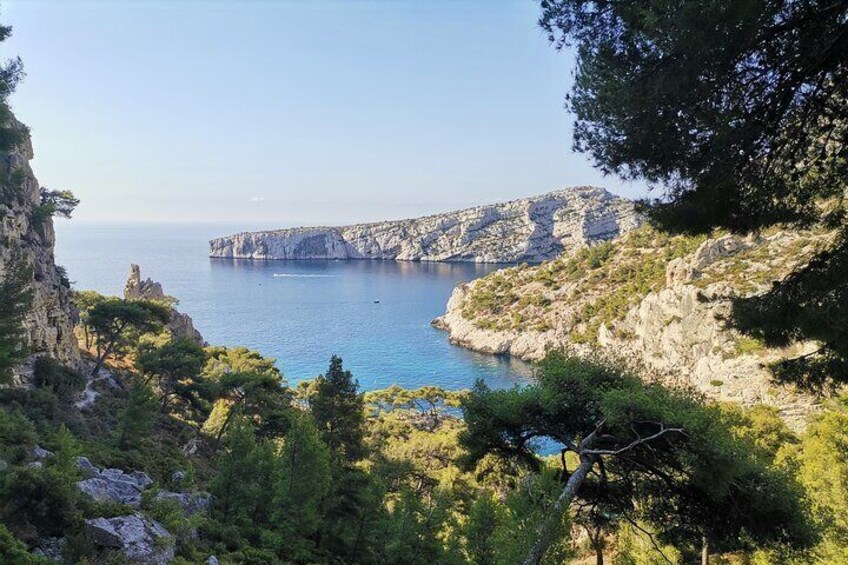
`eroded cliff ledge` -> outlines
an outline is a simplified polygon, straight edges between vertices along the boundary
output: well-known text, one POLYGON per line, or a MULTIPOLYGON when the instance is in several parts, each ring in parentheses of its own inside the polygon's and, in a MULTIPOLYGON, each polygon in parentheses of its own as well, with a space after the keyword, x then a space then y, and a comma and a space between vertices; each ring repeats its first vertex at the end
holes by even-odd
POLYGON ((372 259, 410 261, 444 261, 498 263, 547 260, 595 241, 611 239, 638 226, 640 222, 631 202, 597 187, 575 187, 539 196, 413 219, 381 222, 340 227, 311 227, 244 233, 210 240, 210 257, 254 259, 372 259))

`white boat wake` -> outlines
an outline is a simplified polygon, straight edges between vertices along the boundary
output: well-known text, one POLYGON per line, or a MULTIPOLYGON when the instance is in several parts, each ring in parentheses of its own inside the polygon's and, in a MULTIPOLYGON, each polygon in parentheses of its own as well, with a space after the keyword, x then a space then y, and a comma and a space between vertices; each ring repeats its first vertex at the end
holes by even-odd
POLYGON ((273 276, 275 278, 334 278, 339 275, 319 274, 295 273, 274 273, 273 276))

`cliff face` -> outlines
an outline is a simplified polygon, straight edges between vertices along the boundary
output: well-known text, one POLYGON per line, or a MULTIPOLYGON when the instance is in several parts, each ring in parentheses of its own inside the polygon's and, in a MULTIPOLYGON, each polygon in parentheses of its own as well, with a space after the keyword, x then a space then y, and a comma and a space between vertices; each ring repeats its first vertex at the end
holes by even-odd
POLYGON ((552 258, 593 241, 610 239, 639 225, 640 221, 631 202, 613 195, 599 187, 576 187, 540 196, 414 219, 335 227, 298 228, 263 232, 243 233, 210 241, 210 257, 258 259, 370 259, 424 261, 461 261, 491 263, 504 262, 539 261, 552 258))
MULTIPOLYGON (((55 234, 51 217, 43 217, 38 213, 41 202, 40 184, 35 177, 28 161, 34 157, 31 141, 28 135, 21 144, 10 152, 0 155, 0 181, 10 190, 4 190, 0 206, 0 277, 4 274, 16 253, 20 252, 25 260, 32 266, 34 295, 32 309, 24 321, 29 343, 34 355, 47 354, 72 367, 79 366, 80 357, 73 331, 76 313, 70 302, 70 288, 64 272, 55 264, 54 253, 55 234)), ((17 372, 18 384, 25 380, 31 368, 31 363, 27 362, 17 372)), ((13 126, 23 131, 25 127, 14 119, 13 126)))
POLYGON ((611 244, 604 244, 538 266, 509 268, 456 288, 443 315, 433 324, 449 332, 452 343, 483 352, 514 355, 529 360, 540 360, 549 350, 561 348, 580 355, 599 354, 622 361, 666 383, 693 387, 714 398, 750 405, 760 403, 776 406, 792 427, 801 428, 808 414, 817 407, 817 400, 787 387, 774 385, 764 365, 809 350, 813 344, 797 344, 787 350, 771 349, 729 328, 724 321, 730 316, 733 297, 757 295, 811 257, 814 250, 831 236, 825 232, 777 232, 756 237, 668 238, 644 226, 611 244))

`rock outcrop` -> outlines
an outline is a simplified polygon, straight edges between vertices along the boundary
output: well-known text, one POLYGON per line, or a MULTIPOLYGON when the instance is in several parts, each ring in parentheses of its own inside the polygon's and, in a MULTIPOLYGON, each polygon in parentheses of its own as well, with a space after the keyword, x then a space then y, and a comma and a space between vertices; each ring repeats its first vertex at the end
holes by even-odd
MULTIPOLYGON (((55 236, 52 217, 41 207, 41 187, 29 164, 34 155, 31 140, 27 133, 22 143, 9 152, 0 154, 0 234, 0 279, 4 276, 14 260, 23 258, 32 268, 33 274, 32 286, 34 295, 31 309, 24 321, 27 337, 33 356, 16 371, 16 385, 26 385, 32 370, 32 360, 39 355, 48 355, 73 368, 79 367, 80 357, 73 329, 77 316, 70 300, 70 286, 63 270, 55 264, 54 251, 55 236)), ((22 132, 28 131, 24 125, 12 118, 12 126, 22 132)))
POLYGON ((210 257, 256 259, 372 259, 410 261, 456 261, 490 263, 532 262, 550 259, 594 241, 610 239, 639 225, 640 221, 631 202, 596 187, 575 187, 539 196, 413 219, 362 224, 343 227, 310 227, 238 234, 210 240, 210 257))
POLYGON ((133 507, 140 506, 142 492, 154 483, 147 474, 140 471, 126 473, 122 470, 109 468, 100 470, 84 457, 79 457, 77 461, 77 466, 81 473, 86 478, 78 482, 77 486, 80 491, 98 502, 113 502, 133 507))
POLYGON ((92 543, 97 546, 120 551, 123 555, 125 562, 149 565, 160 565, 170 562, 174 557, 174 538, 160 523, 146 518, 139 514, 106 518, 98 518, 85 521, 85 531, 92 543))
POLYGON ((176 492, 160 490, 154 498, 154 502, 175 502, 180 508, 186 517, 207 512, 210 508, 212 503, 212 497, 209 493, 203 492, 176 492))
POLYGON ((729 235, 712 238, 669 238, 643 227, 604 247, 589 248, 578 254, 535 266, 505 269, 454 289, 445 314, 432 323, 449 332, 452 343, 485 353, 513 355, 528 360, 539 360, 552 349, 564 349, 579 355, 601 355, 620 360, 665 383, 693 387, 714 398, 749 405, 763 403, 777 407, 786 421, 797 430, 803 427, 807 416, 818 408, 818 399, 773 383, 766 364, 809 351, 813 344, 799 343, 785 349, 770 348, 728 327, 733 298, 759 294, 805 261, 832 235, 825 232, 779 232, 768 235, 745 237, 729 235))
POLYGON ((188 315, 180 312, 173 307, 177 300, 165 294, 160 283, 149 279, 142 279, 139 265, 132 264, 129 275, 124 288, 124 297, 128 300, 148 300, 162 302, 171 305, 171 317, 167 327, 174 337, 189 339, 202 346, 206 345, 204 338, 194 326, 192 318, 188 315))

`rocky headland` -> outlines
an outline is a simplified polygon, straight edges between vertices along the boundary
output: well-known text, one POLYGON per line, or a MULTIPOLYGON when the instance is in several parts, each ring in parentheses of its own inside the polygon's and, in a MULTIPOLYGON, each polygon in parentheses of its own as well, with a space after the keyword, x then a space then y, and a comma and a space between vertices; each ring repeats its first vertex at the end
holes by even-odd
POLYGON ((412 219, 380 222, 339 227, 310 227, 243 233, 210 240, 209 257, 251 259, 369 259, 411 261, 456 261, 488 263, 535 262, 553 258, 565 252, 573 251, 591 242, 610 239, 637 227, 641 222, 631 202, 597 187, 575 187, 539 196, 412 219))
POLYGON ((454 289, 445 314, 432 323, 448 332, 452 343, 484 353, 506 354, 533 361, 541 359, 550 350, 561 349, 581 355, 597 355, 622 361, 667 384, 690 386, 714 398, 750 406, 759 403, 775 406, 792 427, 802 428, 807 416, 818 407, 818 399, 773 383, 767 364, 814 349, 814 344, 799 343, 785 349, 771 348, 732 329, 727 323, 734 298, 758 295, 808 259, 833 236, 827 231, 775 231, 746 237, 718 234, 713 237, 669 237, 644 226, 612 242, 595 245, 541 264, 504 269, 454 289))

